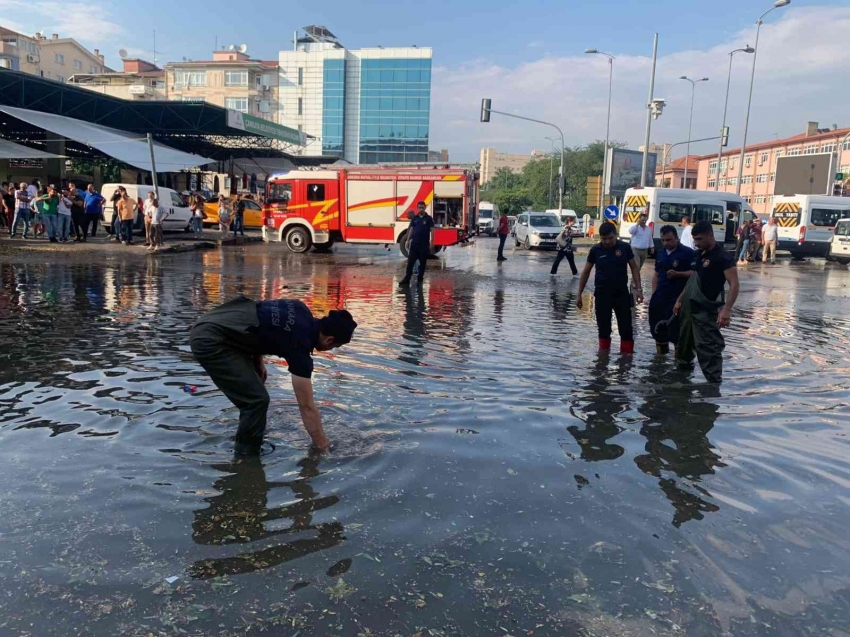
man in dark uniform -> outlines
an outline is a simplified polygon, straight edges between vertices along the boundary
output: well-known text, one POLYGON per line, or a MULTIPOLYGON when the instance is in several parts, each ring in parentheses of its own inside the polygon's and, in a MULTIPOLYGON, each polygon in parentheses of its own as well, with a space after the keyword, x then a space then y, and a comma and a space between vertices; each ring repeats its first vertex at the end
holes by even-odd
POLYGON ((674 311, 680 318, 680 333, 676 351, 676 359, 686 365, 691 365, 695 354, 707 381, 711 383, 722 383, 722 355, 725 344, 720 328, 730 326, 731 312, 739 294, 739 284, 735 260, 715 240, 713 227, 709 221, 703 220, 694 225, 693 235, 696 251, 691 266, 693 273, 674 307, 674 311), (725 300, 717 300, 722 296, 726 282, 729 282, 729 292, 725 300))
POLYGON ((591 248, 580 281, 576 308, 583 309, 582 295, 592 270, 596 265, 595 288, 594 292, 600 351, 607 351, 611 349, 612 311, 616 314, 621 343, 620 353, 632 354, 634 350, 634 344, 631 307, 633 298, 628 285, 627 267, 631 269, 638 302, 643 302, 640 274, 631 248, 628 244, 618 240, 616 228, 613 224, 605 222, 600 229, 600 243, 591 248))
POLYGON ((240 411, 240 421, 236 436, 235 452, 239 455, 258 455, 261 450, 270 400, 265 384, 267 375, 263 355, 276 355, 287 361, 303 424, 317 450, 326 450, 330 443, 323 430, 321 416, 314 401, 311 377, 313 369, 312 350, 328 351, 350 342, 357 325, 348 311, 332 311, 325 317, 316 320, 304 303, 296 300, 273 300, 257 302, 242 295, 203 315, 192 328, 189 338, 192 352, 216 385, 240 411))
POLYGON ((656 252, 655 272, 652 283, 653 293, 649 303, 649 319, 652 335, 656 342, 657 354, 668 354, 670 342, 676 344, 678 337, 678 324, 669 320, 673 318, 673 307, 684 289, 691 274, 691 265, 695 251, 680 243, 676 228, 671 225, 665 225, 660 230, 662 249, 656 252))
POLYGON ((417 205, 417 215, 411 219, 407 234, 406 243, 408 255, 408 262, 404 279, 400 282, 400 286, 405 286, 409 284, 413 273, 414 263, 419 262, 418 277, 418 282, 422 284, 426 267, 426 262, 434 247, 434 223, 432 218, 427 214, 425 202, 421 201, 417 205))

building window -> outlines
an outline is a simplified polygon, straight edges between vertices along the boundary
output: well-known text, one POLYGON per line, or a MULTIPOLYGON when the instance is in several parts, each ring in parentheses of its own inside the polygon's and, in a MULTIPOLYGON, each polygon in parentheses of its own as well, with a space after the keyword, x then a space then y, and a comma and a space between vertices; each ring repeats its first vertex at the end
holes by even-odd
POLYGON ((806 145, 804 154, 808 155, 810 154, 814 154, 818 152, 818 145, 816 144, 808 144, 810 145, 806 145))
POLYGON ((846 175, 850 172, 850 164, 845 164, 847 165, 842 165, 839 172, 840 172, 846 175))
POLYGON ((774 201, 774 195, 769 195, 767 199, 768 203, 771 203, 771 205, 774 201))
POLYGON ((234 87, 248 87, 248 71, 225 71, 225 86, 234 87))
POLYGON ((747 203, 752 203, 752 197, 750 196, 742 196, 743 200, 747 203))
POLYGON ((714 160, 709 163, 709 174, 714 174, 717 172, 718 164, 716 160, 714 160))
POLYGON ((800 147, 794 147, 796 148, 789 149, 788 152, 788 156, 797 156, 802 154, 802 151, 800 147))
POLYGON ((759 164, 763 164, 767 162, 769 158, 769 153, 765 152, 764 152, 760 154, 759 164))
POLYGON ((298 97, 297 102, 297 114, 299 115, 303 115, 303 98, 298 97))
POLYGON ((175 86, 179 88, 198 86, 206 86, 206 71, 175 71, 175 86))
POLYGON ((716 183, 716 179, 709 179, 707 183, 708 187, 710 188, 714 188, 717 182, 716 183))
POLYGON ((745 157, 744 166, 749 168, 752 164, 752 155, 748 155, 746 156, 745 157))
POLYGON ((298 70, 298 86, 303 86, 304 80, 304 71, 303 67, 299 67, 298 70))
POLYGON ((54 61, 59 64, 64 65, 64 55, 59 53, 55 53, 54 56, 54 61))
POLYGON ((783 150, 779 150, 775 151, 775 156, 777 159, 783 157, 785 153, 785 151, 783 150))
POLYGON ((239 97, 235 98, 225 98, 225 108, 239 111, 244 113, 248 113, 248 97, 239 97))
POLYGON ((743 185, 752 184, 753 180, 753 176, 751 175, 746 175, 748 176, 743 176, 741 179, 741 184, 743 185))
POLYGON ((64 83, 66 82, 66 78, 65 77, 61 75, 57 75, 57 81, 64 83))
POLYGON ((831 142, 829 143, 824 143, 821 148, 821 152, 827 153, 831 153, 835 151, 836 147, 836 142, 831 142))
POLYGON ((728 163, 727 159, 723 158, 720 164, 720 172, 725 173, 727 169, 727 165, 728 163))
POLYGON ((850 139, 848 139, 843 142, 842 147, 841 145, 842 150, 850 150, 850 139))
POLYGON ((163 91, 166 87, 165 81, 161 80, 151 80, 150 84, 153 88, 158 89, 162 89, 163 91))
POLYGON ((766 173, 761 173, 763 174, 758 174, 756 177, 756 183, 767 183, 768 179, 768 174, 766 173))
POLYGON ((766 196, 764 195, 757 195, 755 198, 755 203, 757 204, 761 203, 762 204, 766 202, 766 196))
POLYGON ((736 186, 738 182, 738 178, 736 177, 730 177, 728 180, 728 184, 731 186, 736 186))
POLYGON ((82 70, 83 66, 83 65, 82 61, 78 60, 75 59, 73 63, 74 69, 77 70, 82 70))
POLYGON ((770 182, 774 182, 775 181, 776 173, 777 172, 771 172, 769 178, 770 182))
POLYGON ((719 182, 719 186, 721 186, 722 187, 727 185, 727 179, 725 178, 720 178, 719 182))

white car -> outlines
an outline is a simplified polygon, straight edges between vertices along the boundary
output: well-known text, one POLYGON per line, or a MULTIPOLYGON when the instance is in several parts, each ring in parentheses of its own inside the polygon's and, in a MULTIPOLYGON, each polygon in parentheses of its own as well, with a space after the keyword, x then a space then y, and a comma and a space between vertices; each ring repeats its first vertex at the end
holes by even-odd
POLYGON ((546 212, 526 212, 519 215, 515 229, 515 246, 523 245, 528 250, 536 248, 556 248, 556 239, 561 230, 561 224, 557 214, 546 212))
POLYGON ((829 251, 828 259, 832 261, 836 261, 843 265, 850 265, 850 219, 842 219, 837 221, 835 228, 834 234, 829 251))
MULTIPOLYGON (((127 191, 129 197, 135 199, 139 208, 134 226, 134 231, 144 231, 143 203, 147 198, 149 192, 153 191, 153 187, 148 185, 126 184, 104 184, 100 193, 106 200, 104 211, 104 225, 110 235, 112 228, 112 218, 114 213, 112 201, 113 194, 117 191, 119 186, 123 186, 127 191)), ((183 199, 175 190, 159 186, 160 205, 165 207, 169 211, 169 215, 163 223, 163 231, 189 231, 192 212, 183 199)))

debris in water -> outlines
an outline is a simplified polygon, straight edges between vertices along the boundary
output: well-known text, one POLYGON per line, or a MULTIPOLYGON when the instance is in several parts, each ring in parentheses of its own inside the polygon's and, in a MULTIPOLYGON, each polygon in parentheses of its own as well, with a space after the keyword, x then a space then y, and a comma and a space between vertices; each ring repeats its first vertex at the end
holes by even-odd
POLYGON ((357 589, 346 584, 341 576, 336 582, 336 584, 332 587, 327 587, 324 592, 330 596, 333 601, 338 602, 342 600, 346 597, 357 591, 357 589))
POLYGON ((165 581, 170 584, 172 584, 178 580, 179 578, 179 576, 173 576, 165 578, 165 581))

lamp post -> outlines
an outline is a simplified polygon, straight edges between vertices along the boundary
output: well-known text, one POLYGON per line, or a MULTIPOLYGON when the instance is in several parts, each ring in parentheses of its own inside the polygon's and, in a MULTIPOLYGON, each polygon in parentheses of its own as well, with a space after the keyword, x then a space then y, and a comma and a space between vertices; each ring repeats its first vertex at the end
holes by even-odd
POLYGON ((556 125, 552 123, 496 110, 491 108, 491 100, 487 98, 482 99, 480 119, 481 123, 486 123, 490 121, 490 114, 494 113, 509 117, 546 125, 554 128, 558 131, 561 143, 561 160, 559 170, 559 219, 563 208, 564 151, 565 143, 563 134, 560 128, 556 125))
POLYGON ((550 173, 549 182, 548 205, 550 209, 552 205, 552 187, 553 171, 554 153, 555 139, 547 136, 545 139, 550 140, 552 144, 552 150, 550 156, 550 173))
MULTIPOLYGON (((695 96, 695 87, 697 83, 706 82, 710 79, 706 77, 696 80, 691 79, 686 76, 681 76, 679 79, 687 81, 692 85, 692 96, 690 108, 689 123, 688 135, 687 139, 690 140, 691 137, 692 127, 693 109, 695 96)), ((687 182, 688 174, 690 150, 690 142, 688 141, 687 145, 685 163, 685 169, 683 181, 683 188, 688 188, 687 182)))
POLYGON ((654 87, 657 61, 658 39, 658 33, 654 33, 654 39, 651 75, 647 105, 647 115, 645 135, 645 140, 642 163, 641 187, 646 187, 649 150, 651 130, 651 123, 653 118, 657 119, 660 116, 664 106, 664 100, 654 100, 654 87))
POLYGON ((613 55, 589 47, 585 52, 587 54, 596 54, 608 57, 609 74, 608 101, 606 127, 606 134, 603 161, 603 167, 602 178, 600 182, 599 218, 602 218, 604 203, 604 186, 607 170, 607 159, 609 145, 610 123, 612 92, 613 60, 616 59, 613 55))
MULTIPOLYGON (((685 144, 696 143, 706 141, 710 141, 719 138, 717 137, 711 137, 707 138, 695 139, 691 140, 691 139, 684 141, 675 143, 671 145, 670 144, 669 153, 672 154, 672 149, 679 145, 685 144)), ((664 179, 666 175, 666 162, 662 162, 662 166, 661 187, 663 187, 664 179)))
POLYGON ((717 171, 715 179, 715 191, 719 190, 720 172, 720 167, 722 159, 722 153, 724 145, 724 139, 728 140, 728 136, 726 133, 726 121, 731 78, 732 63, 734 55, 741 52, 751 54, 755 52, 754 48, 747 45, 745 48, 732 50, 729 54, 729 69, 727 77, 727 84, 724 105, 723 118, 720 135, 720 141, 717 160, 717 171))
POLYGON ((760 29, 763 20, 765 16, 775 9, 789 5, 792 0, 776 0, 771 8, 760 16, 756 23, 757 25, 757 30, 754 50, 748 101, 746 113, 742 145, 740 150, 738 176, 736 190, 736 194, 740 196, 742 176, 744 164, 744 159, 748 129, 748 125, 750 113, 757 56, 760 29))

